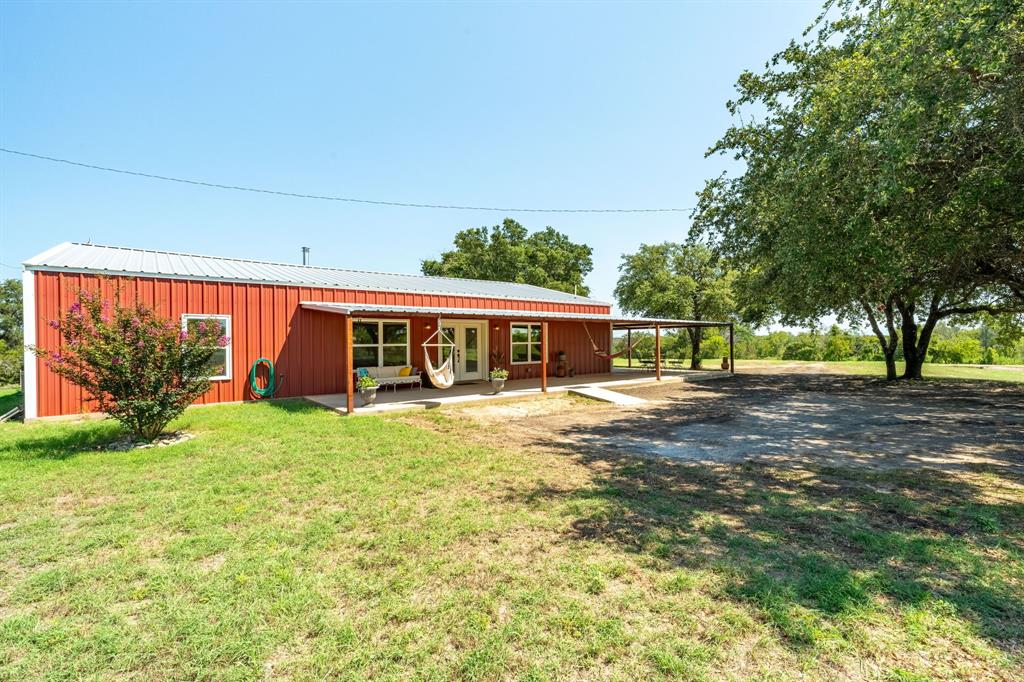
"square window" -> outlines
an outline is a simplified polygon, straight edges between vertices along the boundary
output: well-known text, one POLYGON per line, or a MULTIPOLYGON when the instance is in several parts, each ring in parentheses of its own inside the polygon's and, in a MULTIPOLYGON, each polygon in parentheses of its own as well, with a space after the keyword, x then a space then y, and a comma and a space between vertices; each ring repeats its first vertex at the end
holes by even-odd
POLYGON ((354 367, 379 367, 379 350, 377 346, 358 346, 353 348, 353 359, 354 367))
POLYGON ((511 363, 516 364, 539 363, 542 359, 541 346, 541 323, 528 323, 511 325, 511 363))
POLYGON ((383 329, 382 342, 385 344, 406 344, 408 337, 408 326, 404 323, 383 323, 383 329))
POLYGON ((385 346, 383 349, 383 366, 404 366, 408 364, 407 351, 407 346, 385 346))
POLYGON ((227 345, 214 351, 206 365, 211 373, 210 380, 229 380, 231 376, 231 360, 232 356, 231 349, 231 318, 227 315, 183 314, 181 324, 182 330, 192 333, 197 333, 201 324, 208 328, 212 325, 218 327, 218 336, 224 336, 228 338, 227 345))
POLYGON ((512 344, 511 361, 514 363, 525 363, 529 362, 529 347, 525 344, 512 344))
POLYGON ((379 341, 379 324, 375 322, 355 322, 353 325, 353 345, 376 345, 379 341))
POLYGON ((409 364, 409 325, 407 321, 383 320, 354 320, 353 325, 353 368, 372 367, 403 366, 409 364))

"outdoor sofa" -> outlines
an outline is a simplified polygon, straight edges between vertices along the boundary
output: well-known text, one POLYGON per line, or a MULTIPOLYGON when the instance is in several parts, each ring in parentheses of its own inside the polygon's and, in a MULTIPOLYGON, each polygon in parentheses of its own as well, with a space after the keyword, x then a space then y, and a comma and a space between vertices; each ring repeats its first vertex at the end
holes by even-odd
POLYGON ((379 384, 382 389, 389 387, 396 391, 399 386, 415 386, 422 390, 422 381, 420 371, 415 367, 410 367, 391 366, 387 367, 371 367, 365 368, 366 374, 374 378, 379 384), (406 369, 406 373, 402 372, 406 369))

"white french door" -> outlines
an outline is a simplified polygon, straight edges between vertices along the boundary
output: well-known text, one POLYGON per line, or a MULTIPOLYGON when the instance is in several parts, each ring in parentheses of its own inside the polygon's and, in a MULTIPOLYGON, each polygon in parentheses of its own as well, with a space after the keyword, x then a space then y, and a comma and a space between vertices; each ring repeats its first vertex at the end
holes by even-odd
MULTIPOLYGON (((453 366, 456 381, 469 381, 485 379, 487 371, 486 352, 486 335, 487 325, 486 321, 447 320, 442 322, 442 328, 447 336, 455 342, 455 358, 453 366)), ((449 348, 442 348, 442 362, 449 356, 450 352, 449 348)))

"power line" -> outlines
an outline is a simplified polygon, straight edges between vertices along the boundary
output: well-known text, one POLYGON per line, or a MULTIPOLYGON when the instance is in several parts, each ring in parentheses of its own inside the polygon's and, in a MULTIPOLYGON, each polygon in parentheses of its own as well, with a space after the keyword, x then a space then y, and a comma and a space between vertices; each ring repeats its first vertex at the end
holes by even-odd
POLYGON ((562 213, 665 213, 690 212, 692 208, 608 208, 604 209, 588 208, 523 208, 414 203, 289 192, 234 185, 230 185, 101 166, 70 160, 3 148, 0 149, 3 153, 107 172, 218 189, 241 191, 297 198, 397 207, 435 209, 505 212, 562 213))
POLYGON ((13 266, 6 263, 0 262, 0 267, 4 267, 7 268, 19 271, 23 268, 19 267, 13 266))

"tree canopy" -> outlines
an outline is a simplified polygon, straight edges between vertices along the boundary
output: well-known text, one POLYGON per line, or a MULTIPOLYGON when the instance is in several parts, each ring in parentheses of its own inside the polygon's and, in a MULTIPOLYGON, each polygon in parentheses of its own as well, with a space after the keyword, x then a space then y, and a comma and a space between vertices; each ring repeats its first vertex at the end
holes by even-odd
MULTIPOLYGON (((621 273, 615 290, 615 295, 620 307, 629 313, 653 317, 700 320, 726 320, 735 308, 732 290, 733 274, 709 248, 698 244, 690 245, 666 242, 653 245, 642 245, 636 253, 624 255, 619 268, 621 273)), ((701 364, 700 344, 703 334, 700 328, 686 329, 691 345, 691 368, 698 369, 701 364)))
POLYGON ((0 282, 0 384, 16 383, 20 381, 23 363, 22 297, 22 284, 20 279, 8 279, 0 282))
POLYGON ((453 250, 443 252, 438 260, 428 259, 421 262, 422 273, 431 275, 525 283, 584 296, 589 295, 589 289, 584 283, 585 276, 593 270, 592 247, 572 242, 567 236, 549 226, 542 231, 530 233, 523 225, 507 217, 501 225, 468 229, 458 232, 455 237, 453 250))
POLYGON ((732 154, 745 165, 742 175, 712 179, 701 193, 694 221, 698 233, 736 262, 743 272, 737 283, 746 318, 755 322, 774 317, 795 325, 829 314, 869 324, 882 346, 893 379, 896 344, 901 340, 907 378, 919 378, 933 328, 942 319, 985 312, 1000 314, 1024 310, 1024 130, 1024 5, 1008 0, 841 0, 830 2, 804 42, 794 42, 773 58, 762 74, 743 73, 738 82, 739 97, 728 105, 734 115, 753 109, 754 116, 730 128, 708 153, 732 154))

